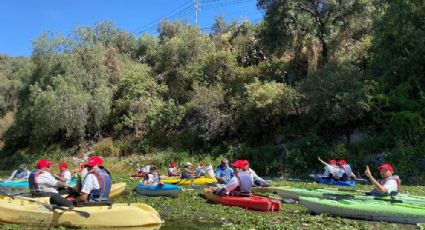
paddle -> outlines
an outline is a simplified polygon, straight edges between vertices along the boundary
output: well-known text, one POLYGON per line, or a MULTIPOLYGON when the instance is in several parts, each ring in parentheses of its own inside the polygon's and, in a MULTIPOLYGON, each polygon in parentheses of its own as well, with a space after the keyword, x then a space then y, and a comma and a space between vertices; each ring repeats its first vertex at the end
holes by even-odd
POLYGON ((28 201, 32 203, 37 203, 35 204, 41 205, 51 211, 55 211, 56 209, 64 211, 70 211, 75 212, 81 216, 81 217, 88 218, 90 217, 90 213, 89 213, 85 211, 75 210, 71 208, 66 208, 55 205, 48 204, 37 200, 32 198, 19 196, 10 194, 2 190, 0 190, 0 194, 9 197, 13 199, 19 199, 28 201))

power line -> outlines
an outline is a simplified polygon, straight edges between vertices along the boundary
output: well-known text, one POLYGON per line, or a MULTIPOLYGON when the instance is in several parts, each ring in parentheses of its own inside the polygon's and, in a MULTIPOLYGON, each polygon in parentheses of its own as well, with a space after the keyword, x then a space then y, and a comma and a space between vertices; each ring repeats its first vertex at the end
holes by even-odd
POLYGON ((164 17, 168 17, 168 18, 172 17, 177 14, 181 13, 182 11, 186 10, 191 7, 193 7, 192 4, 192 0, 188 0, 177 8, 167 14, 165 15, 167 16, 163 16, 155 20, 150 22, 135 30, 137 32, 135 33, 140 33, 152 26, 158 24, 158 22, 162 20, 164 17))

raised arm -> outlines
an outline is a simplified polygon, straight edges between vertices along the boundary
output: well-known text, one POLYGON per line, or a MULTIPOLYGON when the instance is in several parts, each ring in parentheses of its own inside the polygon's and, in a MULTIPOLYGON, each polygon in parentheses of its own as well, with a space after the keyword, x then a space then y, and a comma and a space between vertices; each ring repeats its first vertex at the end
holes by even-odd
POLYGON ((377 181, 372 175, 368 166, 366 166, 365 174, 369 179, 372 183, 374 187, 378 192, 383 193, 388 193, 388 190, 377 181))

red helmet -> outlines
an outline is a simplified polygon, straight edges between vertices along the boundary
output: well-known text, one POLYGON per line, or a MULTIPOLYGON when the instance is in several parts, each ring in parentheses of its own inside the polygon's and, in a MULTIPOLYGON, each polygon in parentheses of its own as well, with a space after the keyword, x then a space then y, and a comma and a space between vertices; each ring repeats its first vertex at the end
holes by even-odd
POLYGON ((205 166, 204 162, 202 160, 199 165, 202 167, 205 166))
POLYGON ((97 156, 92 156, 94 157, 90 157, 85 165, 86 166, 94 167, 95 166, 103 166, 103 162, 102 158, 97 156))
POLYGON ((392 172, 392 173, 394 172, 393 168, 390 164, 386 163, 383 164, 378 167, 379 172, 380 171, 383 170, 387 170, 392 172))
POLYGON ((59 169, 67 169, 68 167, 67 163, 65 162, 63 162, 59 164, 59 169))
POLYGON ((52 164, 53 163, 45 159, 42 159, 38 161, 36 165, 36 168, 41 169, 46 167, 50 167, 52 164))
POLYGON ((333 159, 328 162, 331 164, 337 164, 337 161, 334 159, 333 159))
POLYGON ((169 163, 170 168, 171 167, 175 167, 176 165, 176 163, 172 161, 169 163))

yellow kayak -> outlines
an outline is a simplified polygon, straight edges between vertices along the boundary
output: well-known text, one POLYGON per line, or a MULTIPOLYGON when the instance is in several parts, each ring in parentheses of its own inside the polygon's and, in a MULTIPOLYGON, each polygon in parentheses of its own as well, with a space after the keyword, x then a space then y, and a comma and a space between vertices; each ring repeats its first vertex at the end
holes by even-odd
POLYGON ((82 227, 91 229, 96 228, 126 228, 149 229, 159 229, 161 224, 159 214, 149 205, 139 203, 129 204, 118 203, 111 206, 73 207, 75 211, 70 210, 66 211, 56 209, 51 211, 48 207, 48 204, 45 205, 34 203, 31 198, 21 197, 16 197, 12 199, 4 195, 0 195, 0 223, 6 223, 23 224, 32 226, 49 227, 59 226, 82 227), (81 216, 78 212, 90 213, 90 216, 81 216))
POLYGON ((194 185, 206 185, 213 184, 217 183, 217 180, 215 178, 211 178, 199 177, 201 178, 187 179, 173 178, 165 179, 161 179, 161 183, 162 182, 166 184, 175 184, 183 186, 194 185))
POLYGON ((125 191, 126 187, 126 183, 115 183, 111 185, 111 189, 110 191, 109 198, 114 198, 120 195, 125 191))
MULTIPOLYGON (((126 183, 115 183, 111 185, 111 189, 110 193, 109 198, 114 198, 118 196, 125 191, 126 187, 126 183)), ((38 197, 33 199, 36 199, 43 202, 49 203, 50 198, 48 197, 38 197)))

